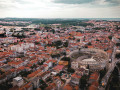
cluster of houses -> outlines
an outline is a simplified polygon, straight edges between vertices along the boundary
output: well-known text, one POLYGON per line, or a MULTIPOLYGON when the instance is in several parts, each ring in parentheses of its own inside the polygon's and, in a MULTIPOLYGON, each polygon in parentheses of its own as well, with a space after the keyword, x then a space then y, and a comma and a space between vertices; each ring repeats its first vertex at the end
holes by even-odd
MULTIPOLYGON (((0 37, 0 84, 4 83, 5 82, 9 82, 10 79, 13 79, 11 83, 13 87, 10 88, 10 90, 34 90, 32 89, 41 90, 42 90, 43 87, 45 90, 79 90, 79 82, 82 76, 85 75, 89 75, 89 69, 83 68, 76 69, 75 72, 70 75, 69 82, 65 82, 65 80, 62 80, 60 75, 57 75, 63 71, 67 73, 68 65, 69 63, 65 61, 61 61, 62 56, 63 57, 67 57, 70 53, 71 51, 76 50, 80 48, 98 48, 103 50, 107 52, 109 56, 110 57, 112 53, 114 43, 117 42, 120 36, 120 30, 116 30, 115 24, 116 25, 120 25, 116 22, 102 21, 97 22, 97 21, 92 20, 85 23, 93 23, 94 25, 95 26, 79 27, 72 26, 65 28, 61 27, 56 29, 56 27, 55 26, 47 30, 46 29, 45 27, 37 27, 38 30, 35 30, 36 27, 32 28, 25 28, 28 29, 23 32, 27 36, 23 38, 21 38, 13 37, 12 34, 15 30, 17 28, 14 28, 14 31, 11 31, 11 27, 0 26, 0 30, 4 30, 8 33, 6 33, 6 37, 0 37), (92 30, 99 27, 103 29, 99 30, 93 30, 95 31, 92 30), (59 41, 58 44, 54 44, 52 43, 56 43, 56 41, 59 41), (21 73, 27 73, 26 75, 22 75, 21 73), (54 28, 55 32, 51 32, 54 28), (112 39, 108 38, 112 35, 112 39), (58 45, 60 41, 62 44, 58 45)), ((99 73, 95 72, 95 73, 91 74, 89 79, 90 87, 89 85, 89 90, 97 90, 98 86, 99 73), (94 88, 96 89, 91 89, 94 88)))

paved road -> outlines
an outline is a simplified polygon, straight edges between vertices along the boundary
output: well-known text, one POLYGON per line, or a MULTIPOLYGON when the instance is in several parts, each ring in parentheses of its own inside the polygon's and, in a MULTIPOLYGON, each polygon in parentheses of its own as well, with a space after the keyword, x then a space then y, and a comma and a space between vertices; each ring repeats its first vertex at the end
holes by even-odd
POLYGON ((118 61, 119 60, 115 59, 116 50, 116 46, 114 46, 112 56, 111 58, 112 62, 109 66, 109 69, 106 74, 103 78, 101 82, 103 85, 103 82, 105 87, 100 87, 99 90, 105 90, 105 88, 108 82, 109 78, 111 74, 114 69, 114 66, 115 68, 116 64, 118 61))

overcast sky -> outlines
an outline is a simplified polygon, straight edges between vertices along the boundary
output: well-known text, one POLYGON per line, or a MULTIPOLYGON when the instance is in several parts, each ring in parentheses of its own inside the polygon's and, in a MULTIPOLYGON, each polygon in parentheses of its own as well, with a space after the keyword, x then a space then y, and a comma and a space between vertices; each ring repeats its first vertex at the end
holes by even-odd
POLYGON ((36 18, 120 18, 120 0, 0 0, 0 16, 1 18, 8 17, 13 17, 36 18))

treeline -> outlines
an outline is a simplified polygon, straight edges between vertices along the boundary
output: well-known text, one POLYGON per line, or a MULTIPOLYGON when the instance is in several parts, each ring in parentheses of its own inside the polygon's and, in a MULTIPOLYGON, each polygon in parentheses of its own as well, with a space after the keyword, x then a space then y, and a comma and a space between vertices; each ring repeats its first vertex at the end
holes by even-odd
POLYGON ((0 25, 5 26, 19 26, 24 27, 30 24, 0 24, 0 25))
POLYGON ((93 26, 95 24, 89 23, 84 23, 89 20, 85 20, 73 19, 47 19, 33 18, 7 18, 9 19, 6 18, 4 19, 0 19, 2 21, 8 21, 6 22, 13 21, 23 21, 32 22, 34 24, 41 24, 39 23, 46 24, 58 24, 67 25, 80 26, 84 26, 85 27, 89 25, 89 26, 93 26))

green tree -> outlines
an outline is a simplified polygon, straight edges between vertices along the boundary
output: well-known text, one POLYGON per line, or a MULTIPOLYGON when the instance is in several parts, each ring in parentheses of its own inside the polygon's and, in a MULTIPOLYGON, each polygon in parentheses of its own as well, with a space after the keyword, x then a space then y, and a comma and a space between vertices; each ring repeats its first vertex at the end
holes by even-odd
POLYGON ((110 36, 107 37, 111 40, 112 38, 111 34, 110 36))
POLYGON ((90 41, 88 44, 88 45, 92 45, 90 41))
POLYGON ((67 40, 63 45, 64 47, 68 47, 69 42, 67 40))
POLYGON ((82 76, 79 82, 79 87, 83 90, 85 89, 87 82, 87 76, 85 75, 83 76, 82 76))

